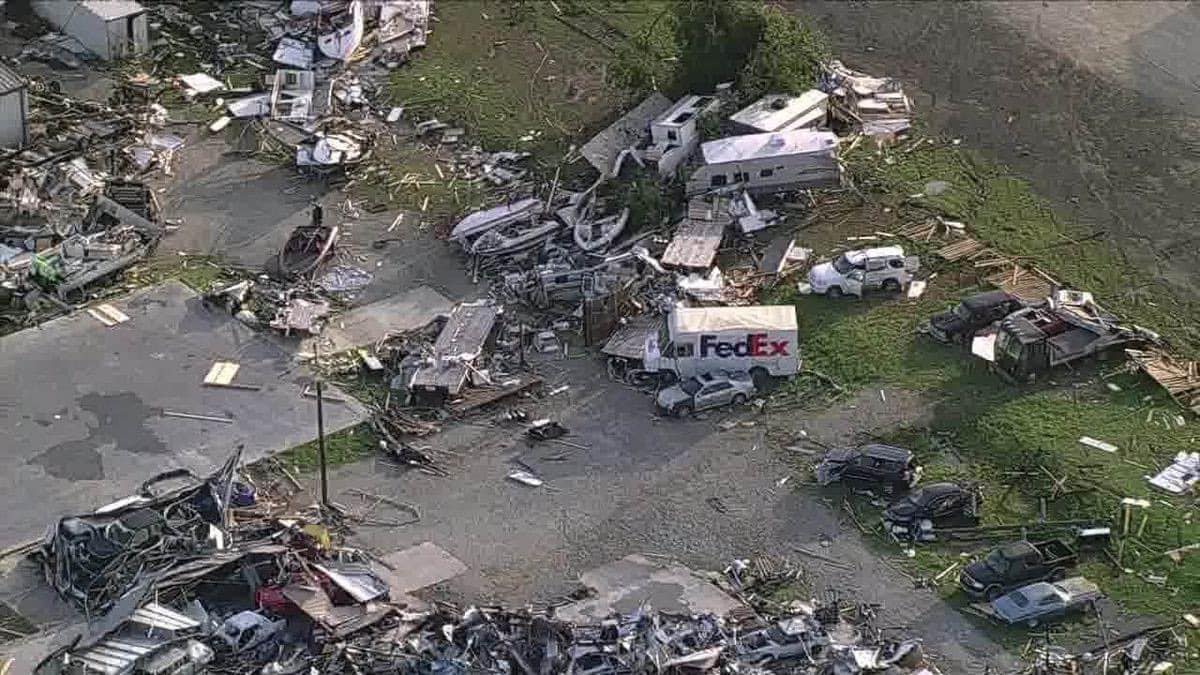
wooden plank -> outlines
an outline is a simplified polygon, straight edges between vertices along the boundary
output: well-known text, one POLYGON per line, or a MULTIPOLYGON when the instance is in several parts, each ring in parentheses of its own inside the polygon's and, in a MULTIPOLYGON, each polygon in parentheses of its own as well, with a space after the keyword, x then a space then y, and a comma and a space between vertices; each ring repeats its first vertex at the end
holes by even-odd
POLYGON ((722 243, 725 228, 729 220, 725 218, 719 218, 712 220, 700 220, 688 218, 682 221, 678 227, 675 235, 661 258, 662 265, 699 269, 706 269, 711 266, 722 243))
POLYGON ((218 361, 213 363, 209 371, 205 377, 203 383, 207 385, 220 386, 229 386, 240 369, 240 364, 233 362, 228 362, 218 361))

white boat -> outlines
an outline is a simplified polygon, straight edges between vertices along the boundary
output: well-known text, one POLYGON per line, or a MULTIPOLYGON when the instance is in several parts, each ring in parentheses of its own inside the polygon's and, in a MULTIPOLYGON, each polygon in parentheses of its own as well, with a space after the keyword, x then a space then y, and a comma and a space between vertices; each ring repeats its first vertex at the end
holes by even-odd
POLYGON ((488 230, 475 241, 470 250, 474 256, 491 256, 517 252, 540 244, 555 233, 560 228, 560 224, 554 221, 533 221, 527 224, 514 223, 501 228, 488 230))
POLYGON ((574 239, 577 245, 584 251, 593 251, 603 249, 612 243, 621 233, 626 225, 630 212, 629 208, 624 208, 621 213, 594 220, 587 219, 576 223, 573 229, 574 239))
POLYGON ((451 233, 452 238, 458 240, 465 248, 469 248, 468 244, 471 239, 493 229, 521 221, 529 220, 542 213, 545 204, 538 198, 527 198, 470 214, 457 223, 451 233))

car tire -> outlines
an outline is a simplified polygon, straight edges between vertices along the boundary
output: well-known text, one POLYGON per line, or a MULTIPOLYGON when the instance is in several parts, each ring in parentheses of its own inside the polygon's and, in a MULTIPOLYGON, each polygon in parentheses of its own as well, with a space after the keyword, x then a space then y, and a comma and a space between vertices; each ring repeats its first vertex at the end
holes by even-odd
POLYGON ((889 278, 884 280, 882 283, 882 290, 892 293, 897 293, 901 291, 902 287, 900 283, 897 280, 889 278))
POLYGON ((825 293, 826 297, 833 299, 837 299, 842 298, 844 294, 842 289, 840 286, 834 285, 827 289, 825 293))
POLYGON ((750 370, 751 377, 756 389, 759 393, 763 393, 767 391, 771 382, 771 377, 769 372, 763 367, 755 367, 750 370))
POLYGON ((681 404, 674 407, 672 410, 673 417, 681 418, 692 415, 693 410, 693 406, 689 404, 681 404))
POLYGON ((984 591, 983 596, 986 601, 990 602, 1000 597, 1003 593, 1002 588, 996 585, 992 585, 987 587, 984 591))
POLYGON ((748 399, 744 394, 736 394, 731 401, 731 405, 734 407, 738 407, 743 405, 747 403, 748 399))

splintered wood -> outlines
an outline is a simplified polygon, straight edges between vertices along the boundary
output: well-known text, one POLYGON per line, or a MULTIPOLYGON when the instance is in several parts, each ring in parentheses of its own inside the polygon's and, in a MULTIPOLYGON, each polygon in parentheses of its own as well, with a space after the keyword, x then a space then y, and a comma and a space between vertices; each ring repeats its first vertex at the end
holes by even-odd
POLYGON ((983 243, 971 238, 966 238, 946 245, 936 251, 936 255, 946 260, 951 262, 972 256, 982 251, 986 247, 983 243))
POLYGON ((1027 302, 1035 302, 1043 300, 1050 296, 1055 280, 1039 270, 1030 270, 1009 262, 1012 267, 985 278, 987 282, 1027 302))
POLYGON ((1200 362, 1178 360, 1163 352, 1128 349, 1126 353, 1136 365, 1160 385, 1183 407, 1200 415, 1200 362))
POLYGON ((663 265, 695 269, 706 269, 710 267, 721 245, 725 228, 732 220, 726 210, 727 200, 718 197, 711 205, 699 197, 689 201, 687 216, 679 225, 661 260, 663 265))

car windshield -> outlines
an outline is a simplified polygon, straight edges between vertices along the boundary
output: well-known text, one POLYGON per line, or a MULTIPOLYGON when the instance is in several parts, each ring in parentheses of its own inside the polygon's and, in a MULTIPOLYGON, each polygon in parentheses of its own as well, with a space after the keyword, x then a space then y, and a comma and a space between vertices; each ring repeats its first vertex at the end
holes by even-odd
POLYGON ((833 261, 832 265, 839 274, 847 274, 854 269, 854 265, 847 259, 845 255, 841 255, 833 261))
POLYGON ((965 321, 970 320, 972 314, 965 304, 959 303, 953 310, 954 315, 965 321))
POLYGON ((1000 551, 994 551, 987 556, 985 561, 988 567, 998 573, 1003 574, 1009 569, 1009 562, 1000 551))
POLYGON ((1029 598, 1020 591, 1012 591, 1008 597, 1017 607, 1026 607, 1029 603, 1029 598))
POLYGON ((701 389, 702 385, 699 380, 692 378, 682 382, 680 385, 681 389, 688 395, 694 395, 701 389))

